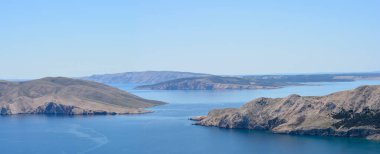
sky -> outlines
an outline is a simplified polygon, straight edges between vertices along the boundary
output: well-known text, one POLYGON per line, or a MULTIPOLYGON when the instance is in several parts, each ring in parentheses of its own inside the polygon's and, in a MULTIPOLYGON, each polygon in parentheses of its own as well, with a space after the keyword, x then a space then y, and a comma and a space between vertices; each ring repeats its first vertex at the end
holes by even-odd
POLYGON ((0 0, 0 79, 26 79, 50 76, 62 76, 75 77, 95 74, 114 73, 134 71, 163 70, 197 72, 225 75, 250 74, 286 74, 340 72, 363 72, 380 70, 380 0, 368 0, 364 1, 352 0, 234 0, 227 1, 223 0, 53 0, 0 0))

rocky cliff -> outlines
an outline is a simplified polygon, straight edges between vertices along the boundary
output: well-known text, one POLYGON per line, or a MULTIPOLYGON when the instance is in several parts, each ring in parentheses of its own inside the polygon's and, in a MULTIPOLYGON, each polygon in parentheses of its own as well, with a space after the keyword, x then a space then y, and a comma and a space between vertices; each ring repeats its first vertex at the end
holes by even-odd
POLYGON ((14 82, 0 81, 0 115, 21 114, 61 114, 74 115, 81 114, 85 115, 92 114, 123 114, 142 113, 149 112, 143 109, 145 108, 163 104, 165 103, 162 102, 144 99, 113 87, 90 81, 86 81, 60 77, 54 78, 50 77, 36 80, 21 82, 14 82))
POLYGON ((329 95, 319 97, 307 96, 291 95, 285 98, 258 98, 244 105, 240 108, 219 109, 210 111, 208 115, 195 124, 206 126, 213 126, 225 128, 238 128, 251 129, 268 130, 277 133, 308 135, 339 136, 350 137, 364 137, 370 139, 380 139, 380 86, 363 86, 353 90, 334 93, 329 95))

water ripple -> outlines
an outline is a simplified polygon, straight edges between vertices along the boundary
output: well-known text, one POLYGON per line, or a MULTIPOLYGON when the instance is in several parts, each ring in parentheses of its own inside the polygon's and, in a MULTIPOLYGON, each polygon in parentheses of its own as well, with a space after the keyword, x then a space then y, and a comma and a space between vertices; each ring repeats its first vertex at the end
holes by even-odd
POLYGON ((74 135, 77 137, 89 140, 95 143, 96 145, 83 151, 77 153, 81 154, 84 154, 92 151, 97 149, 101 147, 109 142, 108 138, 104 135, 94 130, 95 129, 81 127, 80 125, 72 125, 72 127, 66 132, 74 135))

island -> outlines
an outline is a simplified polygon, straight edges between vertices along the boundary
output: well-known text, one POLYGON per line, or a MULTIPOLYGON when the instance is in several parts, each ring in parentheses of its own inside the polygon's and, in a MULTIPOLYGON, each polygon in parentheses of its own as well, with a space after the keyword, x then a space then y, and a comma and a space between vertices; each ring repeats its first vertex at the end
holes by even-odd
POLYGON ((345 74, 321 74, 299 75, 241 75, 231 76, 209 75, 203 74, 203 76, 199 76, 174 79, 166 81, 153 84, 144 84, 136 87, 135 89, 150 90, 228 90, 261 89, 272 89, 281 88, 289 86, 295 86, 310 85, 310 83, 333 82, 350 82, 358 80, 380 80, 380 73, 347 73, 345 74))
POLYGON ((145 99, 115 88, 102 84, 90 81, 60 77, 49 77, 40 79, 28 81, 18 82, 0 81, 0 115, 27 114, 52 114, 75 115, 119 114, 127 114, 146 113, 151 111, 143 109, 150 107, 166 104, 163 102, 145 99))
POLYGON ((206 76, 204 77, 197 77, 177 79, 159 83, 151 85, 145 85, 136 87, 135 89, 139 89, 162 90, 212 90, 235 89, 240 89, 238 90, 247 89, 271 89, 280 88, 285 86, 296 85, 303 85, 298 83, 278 82, 269 82, 239 77, 221 76, 206 76))
POLYGON ((216 109, 209 112, 207 116, 199 116, 192 119, 197 120, 196 125, 221 127, 222 128, 235 128, 244 129, 267 130, 276 133, 280 133, 300 135, 338 136, 347 137, 361 137, 376 140, 380 140, 380 86, 362 86, 352 90, 334 93, 324 96, 305 96, 293 95, 283 98, 259 98, 247 103, 239 108, 216 109))
POLYGON ((117 84, 144 84, 142 85, 150 84, 154 84, 167 81, 172 80, 183 78, 196 77, 209 76, 209 74, 197 73, 186 72, 166 71, 145 71, 141 72, 129 72, 121 73, 109 74, 105 74, 93 75, 85 77, 81 77, 80 79, 88 80, 103 83, 105 83, 110 84, 108 83, 117 84))
POLYGON ((332 82, 350 82, 360 80, 380 80, 380 72, 354 73, 309 74, 281 75, 217 75, 201 73, 170 71, 144 71, 142 72, 130 72, 110 74, 104 74, 94 75, 78 78, 80 79, 98 82, 108 84, 132 84, 136 89, 149 90, 224 90, 228 89, 233 90, 256 89, 272 89, 281 88, 289 86, 296 86, 309 85, 309 83, 332 82))

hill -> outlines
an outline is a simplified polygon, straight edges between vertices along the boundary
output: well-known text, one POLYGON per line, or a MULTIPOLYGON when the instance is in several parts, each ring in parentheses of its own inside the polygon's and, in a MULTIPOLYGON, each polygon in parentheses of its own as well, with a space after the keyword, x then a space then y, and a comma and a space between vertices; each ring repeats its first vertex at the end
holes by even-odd
POLYGON ((369 139, 380 139, 380 86, 363 86, 352 90, 339 92, 324 96, 319 97, 313 96, 305 96, 293 95, 283 98, 259 98, 247 103, 240 108, 219 109, 210 111, 207 116, 193 119, 201 120, 195 124, 199 125, 220 127, 227 128, 234 128, 253 129, 268 130, 277 133, 308 135, 334 136, 357 137, 365 137, 369 139))
POLYGON ((67 114, 71 115, 84 114, 118 114, 141 113, 147 112, 144 108, 165 104, 162 102, 144 99, 121 90, 102 84, 94 82, 61 77, 50 77, 41 79, 22 82, 14 82, 0 81, 0 115, 19 114, 67 114))

